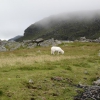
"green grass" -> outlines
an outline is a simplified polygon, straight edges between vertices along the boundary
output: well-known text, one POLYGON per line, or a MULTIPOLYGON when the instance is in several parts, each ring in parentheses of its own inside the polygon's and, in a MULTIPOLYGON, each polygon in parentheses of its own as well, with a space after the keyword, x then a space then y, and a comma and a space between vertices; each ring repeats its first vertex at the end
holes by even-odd
POLYGON ((73 97, 78 94, 77 93, 76 91, 78 88, 74 86, 80 83, 87 85, 91 85, 93 81, 97 79, 97 77, 100 77, 100 58, 98 55, 100 48, 100 44, 98 43, 80 43, 74 42, 76 43, 70 43, 61 45, 61 48, 63 48, 66 54, 62 55, 51 55, 50 52, 50 47, 45 47, 47 48, 42 47, 38 47, 33 49, 21 49, 13 51, 4 52, 0 52, 0 100, 73 100, 73 97), (33 82, 34 83, 29 83, 30 78, 33 82))

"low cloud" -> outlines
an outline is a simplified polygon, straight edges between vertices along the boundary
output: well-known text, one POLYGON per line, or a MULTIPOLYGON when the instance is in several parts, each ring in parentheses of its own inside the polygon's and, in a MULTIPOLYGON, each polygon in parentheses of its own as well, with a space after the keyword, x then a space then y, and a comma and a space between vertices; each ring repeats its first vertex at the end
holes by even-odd
POLYGON ((85 10, 83 11, 91 10, 95 10, 100 9, 100 0, 0 0, 0 32, 0 39, 8 39, 13 37, 17 35, 23 35, 25 29, 30 25, 46 17, 53 15, 59 14, 65 12, 73 12, 80 11, 85 10))

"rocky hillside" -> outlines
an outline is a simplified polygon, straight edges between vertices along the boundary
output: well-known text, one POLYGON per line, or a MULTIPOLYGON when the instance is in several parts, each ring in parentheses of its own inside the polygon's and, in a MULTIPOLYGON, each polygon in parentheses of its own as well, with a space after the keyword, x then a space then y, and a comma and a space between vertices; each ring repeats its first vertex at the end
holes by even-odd
POLYGON ((87 38, 91 39, 95 39, 99 37, 100 37, 100 10, 96 11, 92 11, 80 12, 69 13, 65 13, 57 15, 51 16, 47 18, 45 18, 31 25, 26 29, 25 28, 24 35, 24 36, 19 39, 16 40, 18 41, 27 40, 31 39, 31 40, 39 38, 48 39, 52 38, 62 40, 72 40, 79 39, 81 37, 85 36, 87 38))

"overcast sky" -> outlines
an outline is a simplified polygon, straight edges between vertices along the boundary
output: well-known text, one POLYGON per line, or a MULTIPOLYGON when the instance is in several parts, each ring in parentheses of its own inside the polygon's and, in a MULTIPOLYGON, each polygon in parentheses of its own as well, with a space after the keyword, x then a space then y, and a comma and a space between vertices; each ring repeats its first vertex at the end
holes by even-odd
POLYGON ((57 14, 65 12, 69 12, 87 10, 96 10, 100 9, 100 0, 0 0, 0 38, 1 40, 6 39, 6 40, 16 36, 18 35, 22 35, 24 34, 24 30, 30 25, 46 17, 57 14))

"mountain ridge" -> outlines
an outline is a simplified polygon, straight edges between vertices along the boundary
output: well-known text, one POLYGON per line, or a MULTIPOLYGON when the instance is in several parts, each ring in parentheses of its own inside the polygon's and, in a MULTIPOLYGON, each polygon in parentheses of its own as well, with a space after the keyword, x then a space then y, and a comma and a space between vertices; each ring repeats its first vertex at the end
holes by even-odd
POLYGON ((81 12, 69 13, 65 13, 51 16, 43 19, 37 22, 36 22, 25 29, 24 34, 24 36, 16 40, 19 41, 25 40, 32 39, 30 40, 40 38, 49 39, 51 38, 63 40, 74 40, 79 38, 80 37, 85 36, 87 38, 94 39, 100 37, 100 10, 96 10, 98 11, 90 11, 84 12, 86 11, 81 12))

